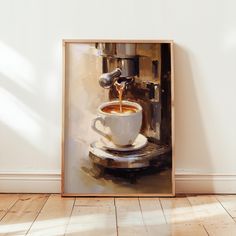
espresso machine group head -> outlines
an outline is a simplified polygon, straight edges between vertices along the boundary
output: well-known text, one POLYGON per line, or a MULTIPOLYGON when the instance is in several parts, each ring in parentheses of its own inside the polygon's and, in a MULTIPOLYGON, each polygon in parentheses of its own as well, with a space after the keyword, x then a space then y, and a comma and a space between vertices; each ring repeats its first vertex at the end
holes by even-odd
POLYGON ((136 54, 136 45, 128 43, 97 43, 96 46, 98 50, 99 54, 103 59, 103 73, 99 79, 99 84, 104 88, 110 88, 117 81, 123 81, 127 83, 131 83, 133 81, 134 77, 138 75, 139 70, 139 66, 138 57, 136 54))

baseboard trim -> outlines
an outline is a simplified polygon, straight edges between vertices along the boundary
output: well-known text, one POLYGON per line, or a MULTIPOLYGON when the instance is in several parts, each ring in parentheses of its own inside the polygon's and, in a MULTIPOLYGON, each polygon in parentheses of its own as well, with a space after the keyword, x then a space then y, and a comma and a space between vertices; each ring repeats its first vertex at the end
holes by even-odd
MULTIPOLYGON (((3 193, 60 193, 61 185, 61 177, 60 173, 56 172, 0 172, 0 192, 3 193)), ((236 194, 236 174, 228 174, 220 173, 216 174, 202 173, 193 173, 177 172, 175 175, 176 189, 176 193, 179 194, 185 193, 188 194, 228 194, 236 194)))
POLYGON ((60 191, 61 181, 61 177, 60 173, 56 172, 0 172, 0 192, 5 193, 59 193, 60 191))
POLYGON ((196 193, 201 194, 236 194, 236 174, 232 173, 233 174, 217 173, 183 173, 179 172, 175 174, 176 188, 176 193, 183 193, 192 194, 196 193))

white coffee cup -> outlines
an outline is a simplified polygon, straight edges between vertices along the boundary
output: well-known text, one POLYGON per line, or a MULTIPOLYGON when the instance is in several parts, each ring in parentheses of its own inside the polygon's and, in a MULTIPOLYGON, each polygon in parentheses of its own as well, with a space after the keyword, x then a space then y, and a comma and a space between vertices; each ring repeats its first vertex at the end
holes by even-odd
POLYGON ((128 105, 135 108, 136 111, 132 113, 109 113, 102 111, 105 107, 113 105, 119 105, 119 101, 109 101, 111 102, 106 102, 102 104, 98 108, 98 116, 93 120, 91 125, 92 129, 102 136, 111 141, 118 146, 123 146, 132 145, 139 133, 141 128, 142 122, 142 107, 137 103, 129 101, 122 101, 122 105, 128 105), (97 128, 96 125, 98 121, 103 125, 103 131, 97 128), (106 132, 104 130, 108 130, 106 132))

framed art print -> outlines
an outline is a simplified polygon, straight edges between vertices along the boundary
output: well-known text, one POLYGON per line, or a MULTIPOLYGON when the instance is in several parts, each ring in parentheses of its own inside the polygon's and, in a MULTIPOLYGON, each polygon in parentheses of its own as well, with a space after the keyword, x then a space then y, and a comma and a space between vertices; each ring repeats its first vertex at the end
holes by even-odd
POLYGON ((62 196, 174 196, 175 192, 174 175, 174 92, 173 41, 167 40, 63 40, 63 114, 62 137, 62 196))

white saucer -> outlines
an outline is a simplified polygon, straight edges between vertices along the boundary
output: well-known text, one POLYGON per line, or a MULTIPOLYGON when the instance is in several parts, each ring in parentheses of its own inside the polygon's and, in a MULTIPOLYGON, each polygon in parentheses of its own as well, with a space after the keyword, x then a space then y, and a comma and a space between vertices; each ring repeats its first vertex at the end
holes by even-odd
POLYGON ((104 138, 94 143, 94 146, 97 148, 108 150, 123 151, 132 151, 140 149, 147 145, 147 139, 144 135, 140 134, 139 134, 132 145, 123 147, 117 146, 112 142, 104 138))

